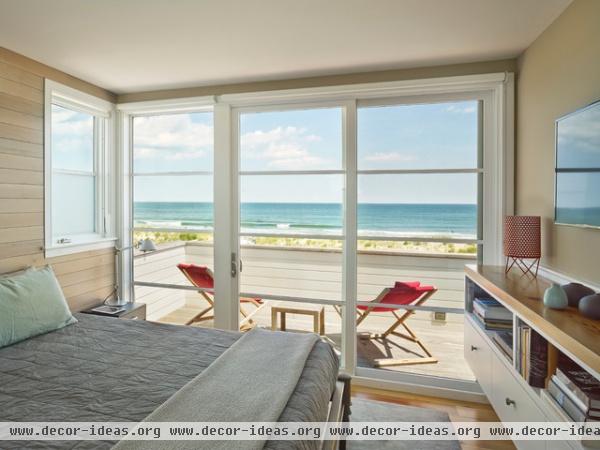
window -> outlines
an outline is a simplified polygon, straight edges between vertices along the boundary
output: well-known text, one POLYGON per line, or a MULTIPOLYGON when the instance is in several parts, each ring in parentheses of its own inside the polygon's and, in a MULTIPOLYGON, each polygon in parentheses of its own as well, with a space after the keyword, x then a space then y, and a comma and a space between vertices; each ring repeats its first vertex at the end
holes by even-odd
POLYGON ((464 265, 476 263, 482 256, 483 243, 480 222, 483 205, 480 193, 483 180, 480 109, 480 101, 476 99, 447 102, 435 102, 435 97, 423 97, 416 103, 371 102, 357 109, 357 301, 364 307, 380 301, 385 307, 362 316, 357 328, 357 375, 408 381, 423 375, 436 378, 438 384, 468 390, 475 378, 463 356, 464 265), (399 282, 416 282, 424 286, 431 286, 430 291, 411 304, 411 312, 406 309, 407 293, 389 291, 399 282))
POLYGON ((191 282, 178 267, 180 262, 208 268, 214 275, 213 242, 213 169, 214 163, 213 140, 213 113, 203 108, 198 111, 156 113, 134 116, 131 121, 133 154, 133 207, 132 240, 134 245, 147 238, 155 243, 158 251, 146 253, 136 250, 133 254, 133 276, 135 301, 146 304, 148 320, 181 318, 186 309, 193 312, 185 321, 195 318, 194 308, 207 311, 196 323, 201 326, 212 326, 212 313, 209 309, 213 294, 210 286, 200 287, 196 290, 190 290, 191 282))
MULTIPOLYGON (((133 162, 132 170, 123 170, 135 192, 128 191, 129 207, 133 212, 122 233, 160 233, 161 239, 186 234, 155 252, 135 255, 135 294, 153 308, 153 320, 179 323, 208 307, 197 291, 175 268, 183 262, 214 268, 214 321, 219 328, 234 329, 252 322, 252 326, 300 331, 317 330, 338 350, 342 367, 356 376, 478 394, 477 386, 462 359, 462 325, 465 263, 498 264, 501 260, 501 218, 512 211, 512 77, 501 73, 486 76, 352 86, 148 102, 121 105, 126 151, 124 158, 133 162), (417 343, 386 333, 409 308, 398 298, 386 299, 385 305, 357 324, 356 306, 375 306, 384 290, 392 289, 398 281, 419 281, 422 286, 433 285, 431 298, 417 307, 407 323, 433 355, 431 360, 417 343), (211 105, 214 143, 206 148, 187 148, 206 141, 206 132, 177 137, 175 146, 166 145, 172 136, 157 123, 149 127, 153 149, 141 140, 142 117, 175 122, 168 114, 189 112, 202 103, 211 105), (173 312, 173 291, 185 292, 173 312), (417 361, 409 365, 393 364, 408 357, 417 361), (209 234, 213 241, 200 241, 200 234, 209 234), (288 310, 287 322, 275 313, 288 310), (260 298, 259 308, 247 301, 260 298)), ((193 119, 178 131, 193 129, 193 119)))
POLYGON ((112 208, 112 188, 109 178, 114 171, 112 166, 111 117, 112 104, 51 81, 47 80, 45 106, 45 173, 46 203, 45 238, 46 256, 54 256, 112 245, 114 230, 112 208))

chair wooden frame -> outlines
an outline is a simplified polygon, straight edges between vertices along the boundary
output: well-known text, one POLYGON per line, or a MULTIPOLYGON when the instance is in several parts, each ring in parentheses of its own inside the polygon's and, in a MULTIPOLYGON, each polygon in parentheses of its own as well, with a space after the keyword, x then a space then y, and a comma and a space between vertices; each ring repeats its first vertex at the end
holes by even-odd
MULTIPOLYGON (((379 367, 420 364, 428 364, 437 363, 438 359, 434 357, 430 351, 414 332, 406 323, 407 319, 416 312, 412 309, 400 314, 395 310, 390 311, 396 319, 394 323, 382 333, 374 333, 362 334, 358 336, 361 339, 385 340, 392 335, 417 344, 427 356, 414 358, 388 358, 373 360, 375 367, 379 367), (403 327, 405 332, 399 332, 395 330, 399 327, 403 327)), ((357 327, 377 308, 390 308, 381 302, 391 290, 391 288, 385 288, 381 292, 372 302, 374 304, 363 311, 357 308, 356 310, 357 318, 357 327)), ((416 300, 410 303, 410 306, 417 307, 423 304, 433 295, 438 291, 434 288, 426 291, 416 300)), ((339 306, 335 306, 336 311, 341 315, 341 310, 339 306)))
MULTIPOLYGON (((244 318, 240 324, 240 331, 247 331, 255 326, 254 320, 252 318, 266 303, 260 299, 242 297, 240 300, 240 312, 244 318), (252 303, 257 308, 251 313, 249 313, 243 308, 241 303, 252 303)), ((214 310, 214 299, 206 290, 197 290, 209 304, 209 306, 198 313, 186 322, 186 325, 191 325, 195 323, 214 319, 214 315, 205 315, 214 310)), ((191 284, 198 287, 187 271, 179 268, 191 284)), ((207 267, 206 271, 214 280, 214 273, 207 267)))

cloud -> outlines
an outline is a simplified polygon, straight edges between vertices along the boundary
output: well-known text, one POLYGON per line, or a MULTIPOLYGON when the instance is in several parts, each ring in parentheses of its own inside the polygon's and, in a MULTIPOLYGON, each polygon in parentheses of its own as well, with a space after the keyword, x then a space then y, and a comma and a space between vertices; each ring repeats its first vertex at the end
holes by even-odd
POLYGON ((242 156, 244 159, 265 160, 267 168, 274 168, 282 170, 289 170, 322 167, 328 160, 312 153, 309 148, 310 144, 323 140, 319 135, 307 134, 307 129, 290 126, 280 126, 266 131, 258 130, 246 133, 241 137, 242 156))
POLYGON ((398 152, 376 152, 366 156, 364 158, 365 161, 378 162, 404 162, 413 161, 417 158, 411 155, 402 154, 398 152))
POLYGON ((86 150, 93 153, 93 116, 66 109, 55 105, 52 106, 52 139, 53 151, 64 153, 79 152, 86 150))
POLYGON ((468 114, 473 113, 477 111, 477 106, 475 105, 469 104, 465 105, 459 104, 450 104, 446 109, 447 112, 462 114, 468 114))
POLYGON ((142 117, 136 118, 134 124, 134 154, 137 159, 148 159, 155 158, 173 161, 178 160, 198 159, 207 155, 213 147, 213 126, 203 123, 193 122, 191 114, 174 114, 162 116, 142 117))

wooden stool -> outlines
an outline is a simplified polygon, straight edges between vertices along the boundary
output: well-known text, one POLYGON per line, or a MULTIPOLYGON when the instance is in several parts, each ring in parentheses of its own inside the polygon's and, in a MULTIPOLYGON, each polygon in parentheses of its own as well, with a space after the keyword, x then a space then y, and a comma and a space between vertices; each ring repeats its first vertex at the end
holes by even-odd
POLYGON ((296 314, 312 316, 313 318, 313 326, 314 332, 320 335, 325 335, 325 318, 324 307, 321 306, 310 309, 302 307, 273 306, 271 309, 271 330, 277 330, 278 326, 278 319, 277 314, 279 313, 281 317, 281 322, 280 331, 286 331, 286 314, 296 314))

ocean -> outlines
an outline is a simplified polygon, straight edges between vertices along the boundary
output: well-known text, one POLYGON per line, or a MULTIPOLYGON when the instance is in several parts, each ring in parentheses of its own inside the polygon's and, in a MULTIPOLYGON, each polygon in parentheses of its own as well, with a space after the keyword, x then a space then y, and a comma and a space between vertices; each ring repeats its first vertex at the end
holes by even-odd
MULTIPOLYGON (((360 234, 380 236, 417 236, 430 237, 443 236, 475 238, 477 227, 477 206, 472 204, 373 204, 366 203, 358 205, 358 229, 360 234)), ((340 234, 342 229, 342 205, 325 203, 243 203, 241 207, 241 228, 243 232, 311 234, 340 234)), ((161 228, 208 231, 212 230, 213 205, 208 203, 148 202, 135 202, 134 207, 134 226, 142 228, 161 228)))

